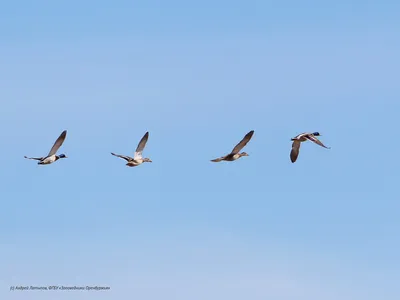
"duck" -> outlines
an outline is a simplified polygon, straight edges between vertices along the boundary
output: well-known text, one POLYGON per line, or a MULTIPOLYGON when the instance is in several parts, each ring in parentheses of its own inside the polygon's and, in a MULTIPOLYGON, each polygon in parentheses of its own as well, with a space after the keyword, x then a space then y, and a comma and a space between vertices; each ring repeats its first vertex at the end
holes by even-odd
POLYGON ((51 164, 58 160, 63 158, 67 158, 68 157, 64 154, 56 155, 56 154, 58 150, 62 145, 65 139, 67 134, 67 130, 64 130, 57 139, 51 149, 47 156, 43 157, 30 157, 24 156, 24 158, 34 160, 39 160, 38 164, 41 165, 46 165, 51 164))
POLYGON ((254 134, 254 130, 249 131, 244 137, 233 149, 230 153, 226 155, 219 158, 213 159, 212 158, 211 162, 230 161, 234 161, 244 156, 250 156, 245 152, 240 152, 246 145, 250 140, 254 134))
POLYGON ((133 167, 139 166, 141 164, 145 162, 150 162, 151 164, 152 160, 149 158, 144 158, 142 157, 142 153, 146 145, 149 136, 149 132, 146 132, 140 141, 137 147, 133 158, 128 156, 116 154, 112 152, 111 151, 111 155, 121 158, 127 161, 126 166, 133 167))
POLYGON ((290 157, 293 164, 297 159, 299 154, 299 152, 301 143, 306 141, 308 140, 313 142, 327 149, 330 149, 330 147, 325 146, 323 143, 316 138, 316 136, 321 136, 319 132, 314 132, 312 133, 302 133, 298 135, 291 139, 291 141, 293 141, 292 145, 292 149, 290 155, 290 157))

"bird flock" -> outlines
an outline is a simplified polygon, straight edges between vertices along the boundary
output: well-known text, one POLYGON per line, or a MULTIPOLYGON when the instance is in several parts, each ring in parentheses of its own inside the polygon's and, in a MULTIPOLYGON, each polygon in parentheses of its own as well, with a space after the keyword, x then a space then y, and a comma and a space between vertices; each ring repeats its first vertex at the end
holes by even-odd
MULTIPOLYGON (((327 149, 331 147, 326 147, 322 142, 318 140, 317 136, 321 136, 319 132, 305 132, 298 135, 291 139, 292 143, 292 148, 290 154, 290 158, 292 163, 296 162, 299 154, 301 143, 307 141, 313 142, 327 149)), ((55 155, 64 142, 67 134, 67 130, 64 130, 57 139, 51 149, 47 156, 41 157, 30 157, 24 156, 26 159, 37 160, 39 165, 46 165, 51 164, 62 158, 67 158, 66 154, 55 155)), ((142 154, 149 137, 149 132, 146 132, 139 142, 133 157, 117 154, 111 152, 111 155, 121 158, 127 161, 126 166, 133 167, 137 166, 145 162, 152 162, 151 158, 143 158, 142 154)), ((211 162, 234 161, 243 156, 250 156, 245 152, 240 152, 247 144, 251 139, 254 133, 254 130, 250 130, 243 138, 233 149, 230 153, 221 157, 211 160, 211 162)))

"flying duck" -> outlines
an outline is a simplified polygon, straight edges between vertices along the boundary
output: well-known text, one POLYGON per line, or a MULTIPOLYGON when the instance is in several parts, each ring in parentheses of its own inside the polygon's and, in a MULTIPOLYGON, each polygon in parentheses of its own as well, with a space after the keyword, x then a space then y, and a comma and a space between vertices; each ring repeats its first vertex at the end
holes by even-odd
POLYGON ((308 140, 313 142, 325 148, 330 149, 330 147, 326 147, 323 143, 316 138, 316 136, 320 136, 320 132, 315 132, 313 133, 302 133, 291 139, 293 141, 292 145, 292 149, 290 155, 290 157, 293 164, 296 161, 299 154, 299 153, 301 142, 304 142, 308 140))
POLYGON ((47 156, 35 158, 36 157, 31 157, 23 156, 27 159, 39 160, 38 164, 41 165, 45 165, 50 164, 56 161, 61 158, 66 158, 68 157, 64 154, 56 155, 56 153, 63 143, 66 137, 67 132, 68 131, 64 130, 57 139, 54 144, 47 156))
POLYGON ((226 161, 233 161, 238 159, 243 156, 250 156, 245 152, 243 152, 239 153, 242 148, 245 147, 252 137, 254 133, 254 130, 253 130, 249 132, 248 132, 244 137, 233 149, 230 153, 222 157, 211 160, 213 162, 219 162, 223 160, 226 161))
POLYGON ((145 134, 140 141, 137 147, 133 158, 128 156, 120 155, 111 152, 112 155, 126 160, 127 161, 126 166, 133 167, 137 166, 143 163, 144 162, 152 162, 152 160, 148 158, 143 158, 142 155, 143 149, 144 149, 147 142, 149 136, 149 132, 146 132, 145 134))

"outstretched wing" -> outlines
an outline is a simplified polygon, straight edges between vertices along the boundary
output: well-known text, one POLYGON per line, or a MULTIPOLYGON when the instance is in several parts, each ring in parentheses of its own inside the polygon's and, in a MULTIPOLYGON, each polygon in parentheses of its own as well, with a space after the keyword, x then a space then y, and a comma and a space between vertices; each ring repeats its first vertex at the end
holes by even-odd
POLYGON ((133 159, 131 157, 117 154, 111 152, 112 155, 120 158, 124 159, 129 162, 129 161, 133 159))
POLYGON ((330 147, 327 147, 313 135, 307 135, 306 138, 311 141, 325 148, 330 149, 330 147))
POLYGON ((235 146, 231 152, 231 154, 235 154, 239 153, 239 152, 249 141, 252 137, 254 133, 254 130, 253 130, 249 132, 248 132, 240 142, 235 146))
POLYGON ((219 162, 223 160, 225 160, 223 159, 227 156, 225 156, 211 160, 211 162, 219 162))
POLYGON ((66 137, 67 132, 65 129, 57 139, 54 144, 49 153, 48 156, 52 156, 52 155, 56 154, 56 153, 63 143, 66 137))
POLYGON ((42 157, 37 158, 33 157, 30 157, 24 156, 24 158, 34 160, 38 160, 40 161, 44 158, 42 157))
POLYGON ((149 136, 149 132, 146 132, 140 141, 136 149, 134 156, 135 159, 140 158, 142 158, 142 153, 145 147, 149 136))
POLYGON ((295 140, 292 144, 292 149, 290 155, 290 156, 292 163, 293 163, 297 160, 299 153, 301 142, 297 140, 295 140))

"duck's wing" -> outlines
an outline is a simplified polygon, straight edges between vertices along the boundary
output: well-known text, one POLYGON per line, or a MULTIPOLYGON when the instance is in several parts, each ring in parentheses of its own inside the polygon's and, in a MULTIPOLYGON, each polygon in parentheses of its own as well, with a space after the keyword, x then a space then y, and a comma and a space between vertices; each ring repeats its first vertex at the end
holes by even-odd
POLYGON ((133 159, 131 157, 117 154, 111 152, 112 155, 120 158, 124 159, 129 162, 130 161, 133 159))
POLYGON ((249 132, 248 132, 240 142, 235 146, 231 152, 231 154, 235 154, 239 153, 240 150, 249 142, 252 137, 254 133, 254 130, 253 130, 249 132))
POLYGON ((297 160, 299 153, 301 142, 297 140, 295 140, 292 144, 292 149, 290 155, 290 156, 292 163, 293 163, 297 160))
POLYGON ((219 162, 225 159, 226 157, 227 156, 222 156, 222 157, 211 160, 211 162, 219 162))
POLYGON ((149 132, 146 132, 140 141, 136 149, 134 156, 135 159, 140 158, 142 158, 142 153, 145 147, 149 136, 149 132))
POLYGON ((309 133, 303 132, 305 133, 301 133, 296 136, 293 138, 291 139, 294 140, 299 140, 307 135, 309 135, 309 133))
POLYGON ((48 156, 52 156, 52 155, 56 154, 56 153, 63 143, 66 137, 67 132, 65 129, 60 135, 55 142, 48 155, 48 156))
POLYGON ((24 158, 34 160, 38 160, 40 161, 44 158, 42 157, 37 158, 33 157, 30 157, 24 156, 24 158))
POLYGON ((327 147, 313 135, 308 135, 306 136, 305 136, 308 140, 313 142, 325 148, 330 149, 330 147, 327 147))

